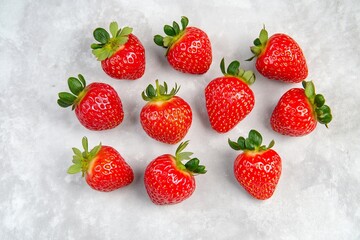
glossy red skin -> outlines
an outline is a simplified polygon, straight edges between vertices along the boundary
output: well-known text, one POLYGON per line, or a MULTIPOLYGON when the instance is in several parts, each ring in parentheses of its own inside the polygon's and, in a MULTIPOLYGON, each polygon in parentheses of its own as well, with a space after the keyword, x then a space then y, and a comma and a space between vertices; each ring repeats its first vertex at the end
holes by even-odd
POLYGON ((262 52, 257 59, 256 63, 256 67, 259 73, 266 77, 270 79, 279 80, 290 83, 298 83, 306 79, 308 74, 308 70, 305 57, 301 49, 297 43, 290 37, 284 34, 275 34, 269 38, 265 48, 262 52))
POLYGON ((270 121, 273 130, 281 134, 291 136, 303 136, 308 134, 315 129, 317 124, 317 120, 315 114, 311 105, 306 97, 304 89, 298 88, 293 88, 286 92, 280 99, 278 103, 273 111, 270 121))
POLYGON ((127 42, 115 53, 111 57, 106 59, 100 62, 105 73, 111 77, 117 79, 121 79, 134 80, 142 77, 144 73, 145 69, 145 50, 143 46, 139 40, 134 34, 130 34, 127 42))
POLYGON ((154 159, 147 167, 145 171, 144 178, 144 182, 146 190, 152 202, 159 205, 171 204, 175 204, 183 201, 191 196, 195 190, 196 186, 194 177, 189 173, 185 171, 178 170, 176 167, 176 161, 173 156, 169 154, 165 154, 154 159))
POLYGON ((158 141, 170 144, 175 144, 179 142, 184 138, 188 131, 191 125, 192 121, 192 111, 188 103, 178 96, 175 96, 169 100, 162 102, 148 102, 142 109, 140 114, 140 118, 141 124, 145 132, 152 138, 158 141))
POLYGON ((281 175, 282 168, 282 164, 280 156, 272 149, 269 149, 264 151, 255 153, 248 151, 241 154, 237 157, 234 163, 234 174, 237 180, 244 189, 251 195, 255 198, 260 200, 264 200, 270 198, 273 194, 275 190, 281 175))
POLYGON ((177 70, 185 73, 196 74, 202 74, 208 71, 212 62, 212 52, 210 40, 205 32, 195 27, 187 27, 183 36, 172 45, 167 54, 168 61, 173 68, 177 70))
POLYGON ((205 90, 206 106, 211 126, 213 129, 220 133, 224 133, 229 131, 233 128, 251 112, 254 106, 255 102, 254 94, 247 84, 238 78, 229 76, 220 77, 213 80, 209 83, 205 90))
POLYGON ((123 121, 124 115, 122 104, 120 98, 114 88, 107 84, 103 83, 92 83, 85 88, 85 94, 79 103, 76 105, 75 112, 76 115, 81 124, 88 129, 97 131, 111 129, 116 127, 123 121))
POLYGON ((133 171, 129 165, 125 161, 122 157, 114 148, 107 146, 102 146, 99 152, 96 156, 92 161, 88 170, 85 177, 87 182, 90 187, 96 190, 104 192, 109 192, 120 188, 129 185, 133 181, 134 177, 133 171))

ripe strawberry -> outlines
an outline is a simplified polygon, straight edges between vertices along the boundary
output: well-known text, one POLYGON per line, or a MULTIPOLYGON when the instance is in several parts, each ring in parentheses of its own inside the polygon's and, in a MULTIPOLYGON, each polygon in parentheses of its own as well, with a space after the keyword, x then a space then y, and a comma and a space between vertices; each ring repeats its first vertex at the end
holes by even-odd
POLYGON ((85 176, 86 181, 90 187, 96 190, 104 192, 112 191, 130 184, 134 178, 133 170, 131 168, 117 151, 113 148, 109 146, 102 146, 101 143, 89 152, 88 149, 88 141, 85 136, 82 140, 82 144, 85 151, 83 152, 76 148, 73 148, 74 155, 72 160, 73 164, 69 168, 67 172, 70 174, 75 174, 81 172, 83 177, 85 176))
POLYGON ((165 81, 163 85, 159 85, 158 80, 156 80, 156 89, 150 84, 142 94, 142 98, 149 102, 141 109, 140 118, 141 124, 146 133, 151 137, 158 141, 170 144, 174 144, 177 143, 183 139, 187 133, 192 123, 192 111, 188 103, 176 95, 180 88, 175 83, 175 87, 168 94, 168 88, 165 81))
POLYGON ((87 86, 84 78, 80 73, 77 78, 71 76, 68 80, 68 85, 71 93, 65 92, 61 92, 58 94, 59 98, 57 102, 61 107, 65 108, 71 106, 81 124, 88 129, 93 130, 105 130, 114 128, 120 124, 124 118, 124 114, 121 101, 117 93, 110 85, 103 83, 92 83, 87 86))
POLYGON ((191 196, 195 190, 196 187, 194 175, 206 173, 205 166, 199 164, 199 160, 196 158, 189 158, 194 153, 188 152, 183 152, 189 141, 187 141, 180 144, 176 151, 175 156, 168 154, 161 155, 152 161, 146 168, 144 176, 144 182, 146 190, 152 202, 159 205, 174 204, 181 202, 191 196), (190 159, 185 165, 181 161, 190 159))
POLYGON ((222 59, 220 66, 221 70, 224 75, 211 81, 207 86, 205 90, 206 106, 211 126, 215 130, 220 133, 224 133, 229 131, 233 128, 250 113, 254 106, 255 101, 253 91, 247 86, 255 82, 255 74, 251 71, 246 71, 242 69, 239 69, 240 65, 239 61, 233 61, 228 67, 226 73, 224 59, 222 59))
POLYGON ((301 136, 306 135, 313 131, 316 127, 318 121, 326 126, 332 119, 331 110, 328 105, 324 105, 325 100, 322 94, 315 94, 315 87, 312 81, 303 81, 303 85, 304 89, 300 88, 293 88, 286 92, 280 99, 272 114, 270 122, 273 130, 280 133, 280 134, 292 136, 301 136))
POLYGON ((298 83, 304 80, 308 74, 308 70, 305 57, 299 45, 289 36, 285 34, 275 34, 268 38, 268 34, 264 27, 260 33, 259 38, 255 39, 254 46, 250 48, 254 56, 247 60, 251 60, 257 56, 256 67, 260 74, 267 78, 272 79, 279 80, 290 83, 298 83))
POLYGON ((133 28, 125 27, 119 30, 117 22, 112 22, 110 25, 111 38, 110 35, 104 28, 96 28, 93 33, 94 38, 100 43, 91 44, 92 52, 101 63, 104 72, 111 77, 117 79, 123 79, 134 80, 142 77, 145 70, 145 50, 142 44, 135 35, 131 34, 133 28))
POLYGON ((240 137, 238 138, 237 142, 231 141, 229 138, 228 143, 232 149, 245 151, 236 157, 234 164, 234 174, 237 180, 246 191, 255 198, 262 200, 270 198, 273 194, 275 190, 281 174, 282 168, 281 158, 272 148, 274 144, 273 139, 270 143, 268 147, 262 145, 262 137, 260 133, 255 130, 251 130, 249 133, 248 138, 240 137))
POLYGON ((167 48, 166 55, 168 61, 173 68, 181 72, 193 74, 203 74, 209 70, 212 60, 212 53, 210 40, 205 32, 198 28, 194 27, 187 27, 188 23, 188 18, 183 16, 181 19, 182 30, 174 20, 173 26, 165 25, 164 30, 167 36, 163 37, 159 35, 154 35, 154 42, 159 46, 167 48))

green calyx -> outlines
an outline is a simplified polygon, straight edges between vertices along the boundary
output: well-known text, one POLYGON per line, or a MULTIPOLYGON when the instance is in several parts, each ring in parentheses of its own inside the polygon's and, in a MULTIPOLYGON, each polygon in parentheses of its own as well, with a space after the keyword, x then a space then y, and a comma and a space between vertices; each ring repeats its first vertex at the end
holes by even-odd
POLYGON ((247 138, 242 137, 240 136, 236 142, 229 139, 228 138, 228 143, 232 149, 236 150, 249 151, 255 152, 264 151, 273 147, 275 143, 273 139, 268 146, 262 145, 262 138, 261 134, 257 131, 253 129, 249 131, 249 133, 247 138))
POLYGON ((129 27, 125 27, 119 30, 117 22, 111 22, 109 29, 112 36, 103 28, 96 28, 93 33, 94 38, 100 43, 95 43, 91 44, 92 52, 99 61, 105 60, 107 58, 111 57, 114 53, 118 51, 118 49, 128 41, 129 36, 133 29, 129 27))
POLYGON ((176 83, 174 89, 173 87, 169 93, 168 91, 168 87, 166 82, 165 81, 163 85, 160 85, 158 80, 156 80, 155 83, 155 87, 151 84, 149 84, 145 91, 142 92, 142 98, 146 101, 165 101, 170 99, 175 96, 178 92, 180 88, 176 83))
POLYGON ((57 101, 58 105, 64 108, 66 108, 70 106, 72 106, 72 110, 74 110, 76 106, 81 100, 85 94, 86 90, 85 91, 86 86, 86 82, 84 78, 80 73, 77 78, 71 76, 68 80, 68 85, 71 92, 72 93, 64 92, 60 92, 58 95, 59 99, 57 101))
POLYGON ((326 124, 325 125, 327 128, 328 126, 327 124, 331 122, 332 118, 331 110, 329 106, 325 105, 325 99, 323 95, 315 93, 315 87, 312 81, 303 81, 302 84, 304 88, 305 92, 305 94, 311 104, 316 115, 317 121, 322 124, 326 124))
MULTIPOLYGON (((181 24, 182 28, 180 30, 180 27, 178 23, 174 21, 173 22, 172 26, 168 25, 164 25, 164 31, 166 35, 165 37, 164 37, 160 35, 155 35, 154 37, 154 41, 156 45, 166 48, 169 50, 172 45, 182 36, 187 26, 189 21, 187 17, 183 16, 181 18, 181 24)), ((168 52, 167 50, 166 55, 168 52)))
POLYGON ((250 48, 251 52, 255 55, 251 57, 245 61, 250 61, 261 54, 263 50, 264 49, 265 49, 268 39, 268 33, 265 29, 265 26, 263 26, 263 28, 260 32, 259 37, 255 39, 253 43, 255 45, 251 47, 250 48))
POLYGON ((198 158, 191 158, 192 152, 184 152, 184 150, 188 145, 189 141, 185 141, 180 144, 177 149, 174 157, 176 161, 176 165, 179 170, 185 171, 193 175, 198 174, 205 174, 207 171, 203 165, 199 165, 199 161, 200 162, 198 158), (184 164, 181 162, 184 160, 190 160, 184 164))
POLYGON ((99 152, 102 146, 101 143, 89 151, 88 148, 88 139, 84 136, 82 140, 82 145, 84 149, 84 152, 82 152, 78 149, 76 148, 72 148, 74 154, 72 162, 74 164, 70 166, 67 171, 68 174, 75 174, 81 172, 83 177, 87 171, 91 162, 96 156, 99 152))
POLYGON ((240 64, 238 60, 237 62, 236 60, 230 63, 226 71, 225 68, 225 61, 223 57, 220 64, 220 68, 222 72, 225 76, 233 76, 242 80, 249 85, 253 84, 254 83, 256 79, 255 74, 251 71, 249 70, 245 71, 244 69, 240 68, 240 64))

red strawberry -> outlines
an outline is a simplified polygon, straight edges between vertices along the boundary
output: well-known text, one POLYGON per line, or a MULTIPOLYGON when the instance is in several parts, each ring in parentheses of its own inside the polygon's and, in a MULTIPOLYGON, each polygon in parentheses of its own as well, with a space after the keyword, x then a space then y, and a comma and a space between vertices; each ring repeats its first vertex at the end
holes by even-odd
POLYGON ((180 144, 176 151, 175 156, 168 154, 161 155, 152 161, 146 168, 144 176, 144 182, 146 190, 152 202, 159 205, 170 204, 175 204, 183 201, 191 196, 195 190, 196 187, 194 175, 206 173, 205 166, 199 165, 199 160, 196 158, 189 159, 193 153, 189 152, 183 152, 189 141, 187 141, 180 144), (185 165, 181 161, 190 159, 185 165))
POLYGON ((110 85, 103 83, 92 83, 87 86, 84 78, 80 73, 77 78, 71 76, 68 80, 68 85, 70 89, 71 93, 63 92, 59 92, 59 98, 57 101, 60 106, 65 108, 71 106, 73 111, 75 108, 75 113, 78 119, 83 126, 91 130, 105 130, 114 128, 120 124, 124 118, 124 114, 121 101, 117 93, 110 85))
POLYGON ((215 130, 220 133, 224 133, 229 131, 233 128, 250 113, 254 106, 255 101, 253 91, 247 86, 255 82, 255 74, 251 71, 244 71, 243 69, 239 69, 240 65, 239 61, 234 61, 228 66, 227 73, 225 70, 225 64, 223 58, 220 65, 223 76, 212 80, 207 86, 205 90, 206 106, 211 126, 215 130))
POLYGON ((228 143, 232 149, 245 151, 236 157, 234 164, 234 174, 237 180, 246 191, 255 198, 262 200, 268 199, 273 195, 279 180, 281 174, 282 168, 281 158, 274 150, 270 149, 275 144, 272 140, 268 147, 262 145, 262 137, 260 133, 255 130, 250 130, 247 140, 243 137, 238 138, 237 142, 231 141, 229 138, 228 143))
POLYGON ((114 79, 123 79, 134 80, 142 77, 145 70, 145 50, 143 46, 136 36, 132 34, 132 28, 126 27, 119 29, 117 22, 112 22, 110 25, 111 38, 110 35, 105 29, 101 28, 95 29, 93 34, 95 39, 100 43, 91 44, 92 52, 101 63, 104 72, 114 79))
POLYGON ((95 147, 89 152, 88 149, 88 141, 85 136, 82 140, 82 144, 85 151, 83 152, 76 148, 72 148, 75 155, 73 157, 73 165, 70 166, 67 172, 70 174, 74 174, 82 172, 83 177, 85 176, 86 181, 90 187, 96 190, 106 192, 112 191, 130 184, 134 178, 133 170, 131 168, 117 151, 113 148, 109 146, 102 146, 101 144, 95 147))
POLYGON ((175 96, 179 89, 175 83, 175 87, 168 94, 168 88, 165 81, 163 85, 159 85, 158 80, 156 80, 156 89, 150 84, 142 94, 143 99, 148 102, 142 109, 140 115, 140 120, 143 128, 148 135, 158 141, 170 144, 174 144, 177 143, 183 139, 187 133, 192 123, 192 111, 188 103, 178 96, 175 96))
POLYGON ((322 94, 315 94, 315 87, 312 81, 303 81, 303 85, 304 89, 300 88, 293 88, 286 92, 280 99, 272 114, 270 122, 273 129, 274 130, 284 135, 295 136, 301 136, 306 135, 313 131, 316 127, 318 121, 326 126, 332 119, 331 110, 328 105, 324 105, 325 100, 322 94))
POLYGON ((164 30, 167 36, 163 37, 159 35, 154 36, 154 42, 159 46, 167 48, 166 55, 168 61, 173 68, 181 72, 195 74, 203 74, 209 70, 212 60, 212 53, 210 40, 205 32, 198 28, 194 27, 187 27, 188 23, 188 18, 183 16, 181 19, 182 30, 174 20, 173 26, 165 25, 164 30))
POLYGON ((254 44, 255 46, 251 47, 251 50, 254 55, 250 60, 257 56, 256 67, 260 74, 267 78, 272 79, 279 80, 290 83, 298 83, 304 80, 308 74, 308 70, 305 57, 299 45, 289 36, 285 34, 274 34, 268 40, 268 34, 264 27, 260 33, 259 38, 255 39, 254 44))

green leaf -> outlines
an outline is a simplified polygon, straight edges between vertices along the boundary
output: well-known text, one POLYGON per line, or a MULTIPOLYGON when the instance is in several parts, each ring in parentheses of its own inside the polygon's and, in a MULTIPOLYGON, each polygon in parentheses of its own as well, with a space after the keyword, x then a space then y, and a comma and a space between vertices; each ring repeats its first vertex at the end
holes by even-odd
POLYGON ((186 141, 181 143, 180 143, 177 149, 176 150, 176 155, 178 155, 180 153, 188 146, 189 140, 186 141))
MULTIPOLYGON (((168 86, 166 82, 164 82, 164 88, 166 94, 168 91, 168 86)), ((176 87, 176 82, 175 85, 176 87)))
POLYGON ((245 140, 245 148, 248 150, 255 150, 256 147, 254 143, 248 138, 246 139, 245 140))
POLYGON ((81 157, 82 156, 82 152, 77 148, 72 148, 73 151, 76 156, 80 156, 81 157))
POLYGON ((91 150, 89 154, 90 156, 91 157, 95 157, 101 149, 102 146, 101 143, 100 144, 96 146, 91 150))
POLYGON ((76 164, 72 165, 68 168, 67 173, 70 174, 74 174, 78 173, 82 171, 82 167, 81 164, 76 164))
POLYGON ((73 158, 72 162, 75 164, 81 164, 81 162, 82 158, 78 156, 74 155, 73 158))
POLYGON ((183 29, 184 31, 187 26, 189 21, 187 17, 183 16, 182 15, 181 19, 182 31, 183 29))
POLYGON ((71 104, 72 105, 76 99, 77 97, 69 93, 65 92, 61 92, 58 94, 59 98, 63 101, 62 102, 69 104, 71 104))
POLYGON ((154 41, 156 45, 163 47, 164 45, 164 41, 162 36, 160 35, 155 35, 154 37, 154 41))
POLYGON ((172 40, 172 37, 167 36, 163 38, 163 46, 165 47, 169 47, 172 40))
POLYGON ((109 29, 111 34, 112 34, 113 37, 116 37, 118 30, 119 30, 117 22, 111 22, 110 25, 109 29))
POLYGON ((98 28, 94 30, 93 35, 95 39, 99 42, 103 44, 106 44, 110 38, 110 37, 109 33, 104 29, 102 28, 98 28))
POLYGON ((220 66, 221 72, 225 75, 226 75, 225 66, 225 61, 223 57, 220 64, 220 66))
POLYGON ((200 159, 194 158, 190 160, 185 164, 186 169, 192 172, 196 169, 198 168, 199 164, 200 161, 198 160, 200 159))
POLYGON ((268 39, 268 33, 265 29, 264 27, 260 32, 259 36, 259 40, 261 43, 261 45, 265 45, 268 39))
POLYGON ((83 86, 84 89, 86 86, 86 82, 84 77, 80 74, 78 74, 78 78, 82 84, 83 86))
POLYGON ((268 149, 272 148, 275 144, 275 142, 273 139, 269 144, 267 148, 268 149))
POLYGON ((105 48, 100 48, 102 49, 96 49, 92 50, 92 52, 97 58, 97 60, 102 61, 109 57, 114 52, 110 50, 105 48))
POLYGON ((104 45, 105 44, 99 44, 93 43, 92 45, 91 43, 91 48, 94 49, 102 48, 104 45))
POLYGON ((256 38, 253 43, 255 46, 261 46, 261 42, 259 38, 256 38))
POLYGON ((79 95, 79 93, 83 91, 84 87, 82 81, 79 80, 79 79, 72 77, 71 76, 68 80, 68 86, 71 92, 77 96, 79 95))
POLYGON ((307 81, 309 82, 304 81, 302 82, 305 82, 305 94, 309 99, 313 99, 315 95, 315 87, 312 81, 307 81))
POLYGON ((315 98, 314 102, 317 107, 321 107, 325 104, 325 100, 324 96, 320 94, 316 94, 315 97, 315 98))
POLYGON ((67 107, 72 106, 72 105, 73 104, 69 103, 62 101, 64 100, 58 99, 57 102, 60 107, 67 108, 67 107))
POLYGON ((206 166, 200 165, 194 170, 194 173, 201 174, 205 174, 207 171, 206 172, 205 167, 206 166))
POLYGON ((227 69, 227 73, 234 76, 238 76, 237 75, 239 71, 240 64, 238 60, 237 62, 236 60, 232 62, 231 62, 227 69))
POLYGON ((132 33, 133 29, 129 27, 124 27, 120 33, 120 36, 127 36, 132 33))
POLYGON ((179 152, 176 157, 179 161, 186 160, 190 159, 193 154, 192 152, 179 152))
POLYGON ((174 30, 176 35, 178 35, 180 32, 180 28, 178 24, 178 22, 177 24, 174 20, 173 23, 173 28, 174 30))
POLYGON ((229 138, 228 140, 228 143, 231 148, 235 150, 242 150, 241 146, 237 143, 233 141, 232 142, 229 138))
POLYGON ((164 32, 169 36, 176 36, 176 32, 175 32, 174 28, 168 25, 165 25, 164 28, 164 32))
MULTIPOLYGON (((262 146, 261 145, 262 141, 262 137, 260 133, 257 131, 253 129, 249 132, 248 140, 249 139, 252 144, 256 147, 262 146)), ((245 142, 246 144, 246 141, 245 142)))
POLYGON ((147 88, 146 89, 146 95, 150 98, 152 98, 156 96, 156 91, 154 87, 152 86, 154 85, 149 84, 147 88))
MULTIPOLYGON (((117 45, 120 46, 125 44, 128 40, 128 36, 122 36, 120 35, 115 38, 116 42, 117 45)), ((112 51, 113 53, 116 51, 112 51)), ((111 53, 110 57, 112 55, 111 53)))
POLYGON ((87 137, 84 136, 82 139, 82 145, 85 151, 85 155, 88 155, 88 141, 87 137))
POLYGON ((237 143, 240 147, 242 151, 243 150, 245 149, 245 138, 243 137, 239 137, 237 141, 237 143))
MULTIPOLYGON (((253 72, 250 70, 246 71, 243 74, 239 73, 240 77, 242 74, 242 76, 248 85, 250 85, 254 83, 256 79, 254 72, 253 72)), ((242 71, 242 69, 239 70, 242 71)))

